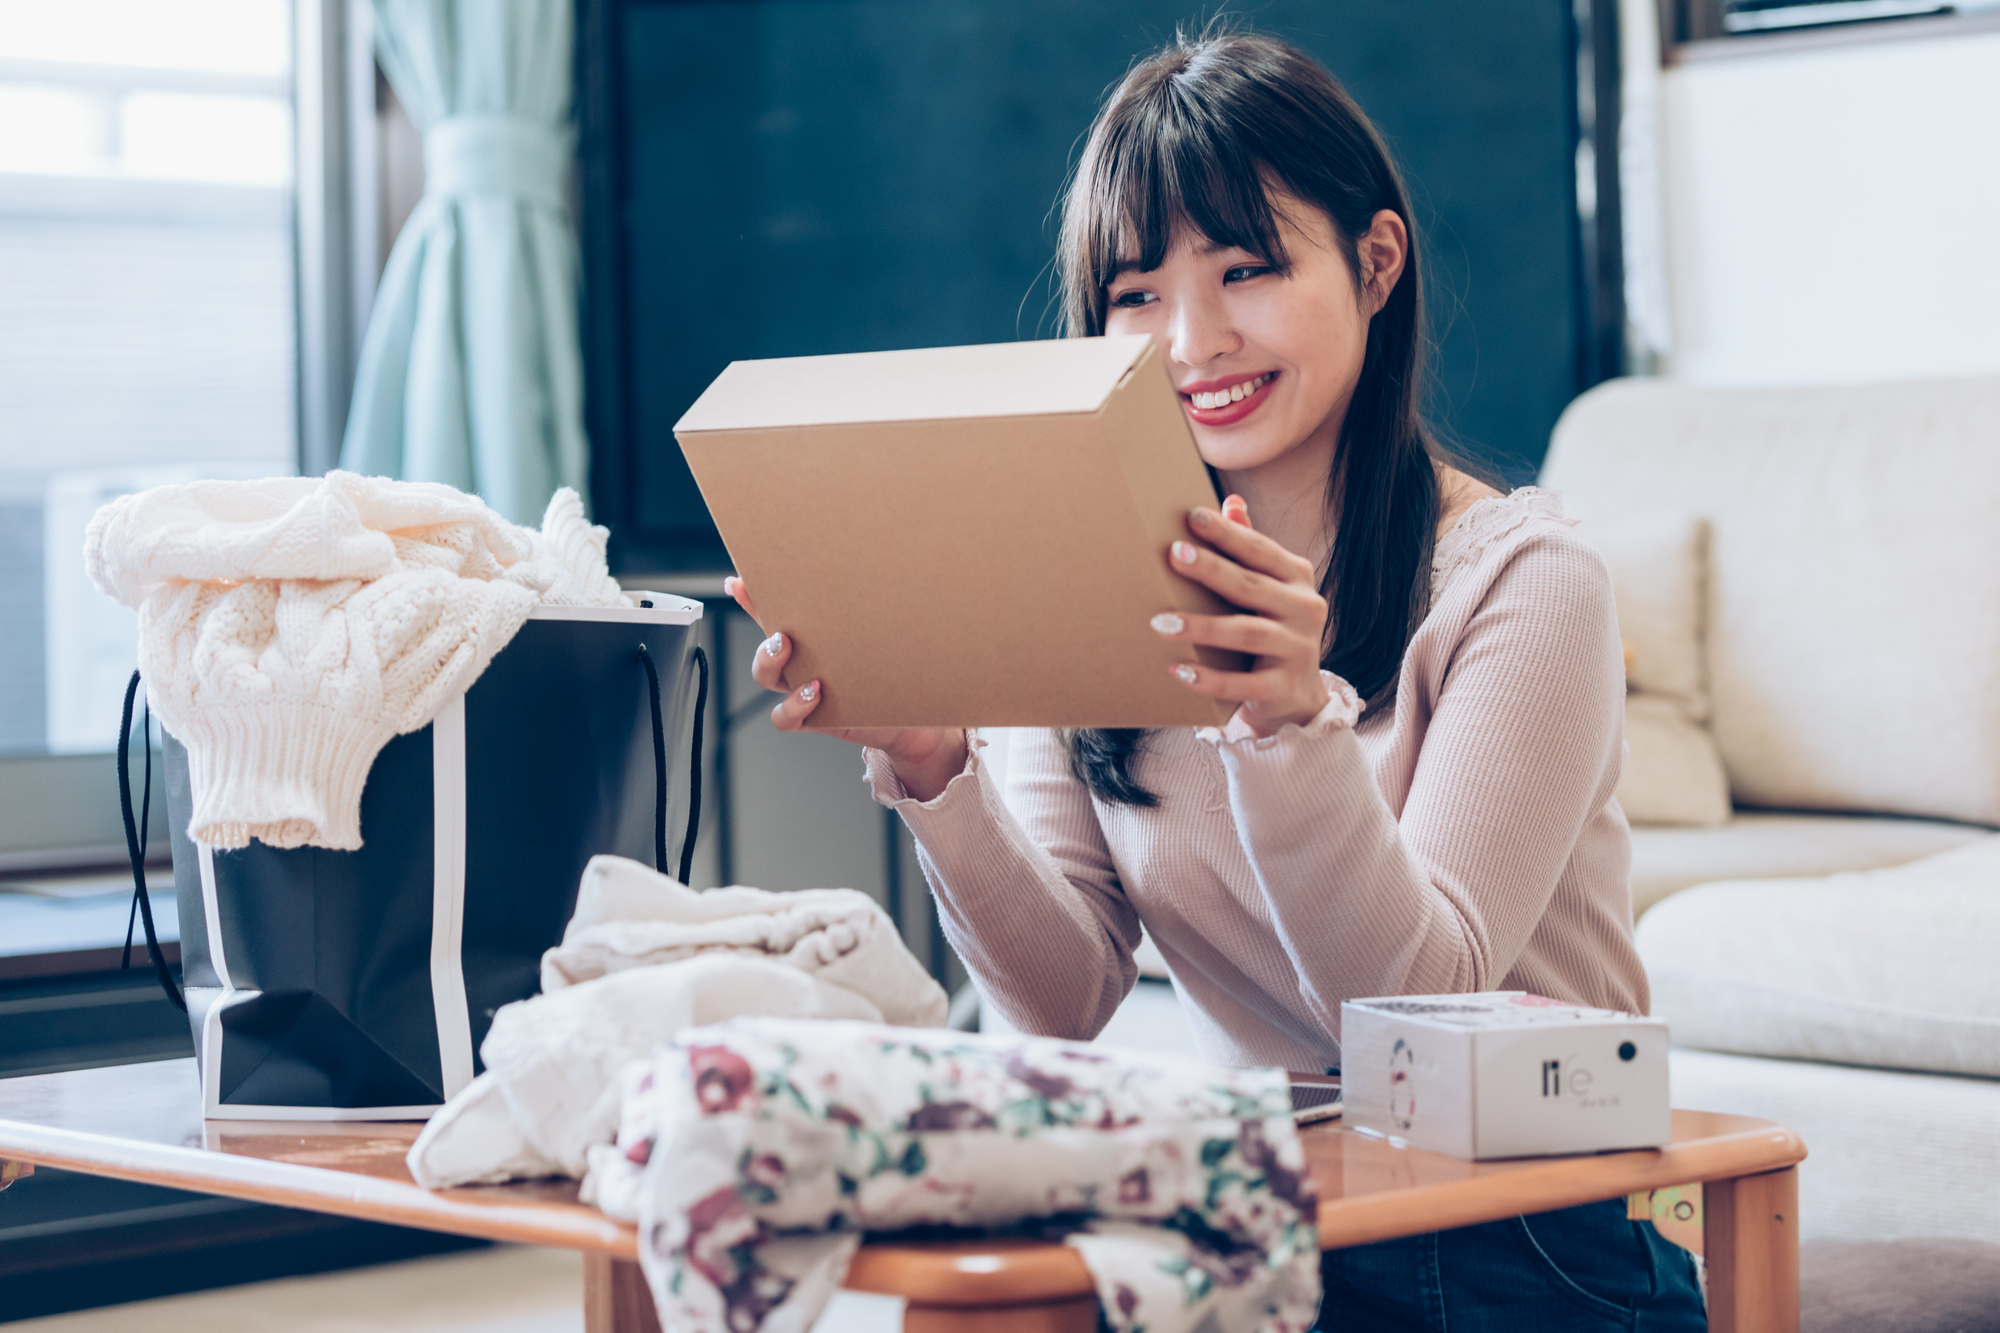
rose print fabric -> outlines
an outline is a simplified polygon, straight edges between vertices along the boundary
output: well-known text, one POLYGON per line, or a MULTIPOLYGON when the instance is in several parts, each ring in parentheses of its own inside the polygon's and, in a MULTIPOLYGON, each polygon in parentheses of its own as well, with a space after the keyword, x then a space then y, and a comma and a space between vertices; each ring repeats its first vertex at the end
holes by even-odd
POLYGON ((1196 1328, 1301 1333, 1314 1320, 1320 1296, 1316 1212, 1283 1071, 1226 1069, 1192 1060, 1046 1039, 899 1028, 870 1023, 748 1018, 685 1032, 629 1069, 617 1146, 594 1149, 585 1193, 609 1213, 639 1222, 641 1258, 668 1333, 742 1333, 809 1329, 839 1283, 863 1233, 929 1225, 992 1227, 1040 1219, 1077 1249, 1093 1274, 1109 1325, 1122 1333, 1192 1333, 1196 1328))

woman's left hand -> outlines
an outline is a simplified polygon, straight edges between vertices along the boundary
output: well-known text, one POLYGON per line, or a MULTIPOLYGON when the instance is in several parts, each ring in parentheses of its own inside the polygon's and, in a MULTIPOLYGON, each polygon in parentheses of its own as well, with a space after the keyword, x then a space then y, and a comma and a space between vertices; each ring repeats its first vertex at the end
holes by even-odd
POLYGON ((1190 532, 1204 544, 1177 540, 1167 552, 1172 570, 1204 585, 1246 614, 1213 616, 1170 611, 1154 617, 1152 627, 1166 639, 1254 654, 1252 670, 1228 672, 1188 660, 1171 666, 1170 672, 1196 693, 1241 704, 1240 715, 1258 737, 1268 737, 1288 723, 1306 724, 1324 708, 1331 697, 1319 669, 1328 605, 1318 590, 1313 565, 1252 528, 1244 501, 1232 494, 1219 511, 1204 506, 1190 512, 1190 532))

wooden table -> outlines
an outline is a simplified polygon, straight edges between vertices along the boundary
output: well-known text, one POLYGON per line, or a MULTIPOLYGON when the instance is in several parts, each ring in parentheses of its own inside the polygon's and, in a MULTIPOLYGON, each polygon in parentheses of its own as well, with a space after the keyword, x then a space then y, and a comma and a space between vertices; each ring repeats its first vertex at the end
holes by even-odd
MULTIPOLYGON (((403 1157, 422 1126, 413 1122, 305 1123, 203 1121, 192 1059, 0 1080, 0 1158, 454 1234, 582 1250, 587 1333, 640 1333, 658 1329, 638 1266, 634 1231, 577 1201, 575 1182, 552 1181, 425 1191, 412 1182, 403 1157)), ((1675 1111, 1674 1140, 1667 1148, 1578 1157, 1473 1163, 1327 1124, 1302 1130, 1310 1168, 1321 1194, 1320 1243, 1331 1249, 1701 1182, 1711 1330, 1795 1333, 1799 1322, 1796 1166, 1806 1151, 1792 1130, 1746 1117, 1675 1111)), ((1096 1303, 1087 1272, 1073 1250, 1055 1244, 992 1241, 864 1245, 850 1269, 846 1286, 906 1298, 906 1333, 1067 1332, 1095 1329, 1096 1303)))

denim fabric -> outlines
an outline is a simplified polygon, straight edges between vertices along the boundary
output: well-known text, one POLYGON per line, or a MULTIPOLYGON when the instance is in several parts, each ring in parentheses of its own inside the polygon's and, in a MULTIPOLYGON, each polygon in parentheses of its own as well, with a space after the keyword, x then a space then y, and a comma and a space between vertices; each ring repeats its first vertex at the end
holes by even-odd
POLYGON ((1692 1255, 1661 1238, 1651 1223, 1628 1221, 1622 1199, 1324 1253, 1322 1263, 1325 1292, 1317 1328, 1327 1333, 1570 1333, 1627 1330, 1637 1333, 1703 1333, 1707 1318, 1692 1255))

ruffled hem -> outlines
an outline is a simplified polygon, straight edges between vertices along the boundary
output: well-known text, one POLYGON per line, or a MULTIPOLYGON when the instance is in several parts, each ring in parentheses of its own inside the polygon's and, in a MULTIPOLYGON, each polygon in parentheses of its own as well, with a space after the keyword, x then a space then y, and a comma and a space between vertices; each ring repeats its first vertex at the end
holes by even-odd
POLYGON ((953 789, 969 781, 976 786, 981 765, 977 753, 988 744, 973 731, 968 731, 967 760, 960 772, 953 776, 938 795, 927 801, 919 801, 908 794, 885 752, 871 747, 864 748, 865 777, 869 784, 873 799, 883 806, 898 810, 913 808, 930 811, 938 809, 953 797, 953 789))
POLYGON ((1336 730, 1351 729, 1358 720, 1365 706, 1350 683, 1334 673, 1322 669, 1320 673, 1329 693, 1329 702, 1306 723, 1287 723, 1269 737, 1259 737, 1244 719, 1240 707, 1223 727, 1203 727, 1196 730, 1197 737, 1217 746, 1237 744, 1248 740, 1257 749, 1268 749, 1286 739, 1288 733, 1295 733, 1306 738, 1316 738, 1336 730))
POLYGON ((1435 550, 1432 579, 1433 595, 1459 567, 1473 562, 1498 541, 1503 540, 1533 518, 1545 518, 1573 527, 1578 521, 1565 515, 1559 493, 1535 486, 1523 486, 1506 495, 1488 497, 1474 502, 1450 529, 1438 539, 1435 550))

